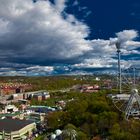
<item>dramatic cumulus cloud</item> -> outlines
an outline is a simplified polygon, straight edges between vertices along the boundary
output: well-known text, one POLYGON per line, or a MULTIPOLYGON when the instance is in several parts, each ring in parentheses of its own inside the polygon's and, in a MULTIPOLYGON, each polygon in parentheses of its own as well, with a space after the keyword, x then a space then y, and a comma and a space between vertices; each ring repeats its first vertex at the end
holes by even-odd
MULTIPOLYGON (((118 41, 122 42, 122 51, 125 56, 128 56, 132 54, 139 54, 138 48, 140 45, 140 43, 132 40, 136 38, 138 35, 137 31, 133 30, 125 30, 116 34, 116 38, 111 38, 108 40, 99 39, 95 40, 89 40, 85 39, 89 36, 90 28, 86 24, 78 20, 74 15, 66 13, 65 10, 67 7, 67 0, 55 0, 53 4, 48 0, 37 0, 34 2, 31 0, 1 0, 0 9, 0 64, 1 68, 0 71, 0 75, 43 75, 65 73, 69 73, 80 72, 80 69, 95 68, 102 68, 104 67, 109 68, 114 67, 117 61, 114 57, 116 54, 116 49, 115 42, 118 41)), ((73 5, 78 5, 77 1, 75 1, 73 5)), ((126 64, 126 60, 123 60, 123 63, 126 64)), ((86 73, 86 71, 81 71, 81 73, 86 73)))
POLYGON ((86 52, 92 49, 89 44, 89 41, 83 39, 88 36, 89 31, 88 27, 84 24, 78 21, 73 17, 75 24, 72 23, 68 20, 63 18, 61 14, 65 6, 65 0, 56 0, 55 6, 48 1, 38 1, 34 3, 30 0, 6 0, 8 1, 2 0, 0 7, 0 30, 1 28, 0 36, 1 36, 0 40, 0 44, 5 53, 4 52, 4 57, 10 60, 8 61, 19 62, 32 63, 33 61, 36 63, 46 63, 50 61, 58 62, 62 60, 66 60, 65 61, 74 59, 82 55, 86 52))
POLYGON ((108 40, 104 40, 100 39, 94 40, 91 41, 93 48, 93 49, 92 53, 89 53, 88 56, 90 58, 85 58, 82 62, 74 65, 76 67, 92 69, 95 68, 109 68, 113 69, 117 67, 117 58, 115 58, 117 53, 116 44, 118 42, 120 42, 121 48, 121 54, 123 57, 121 61, 121 67, 123 68, 127 68, 133 65, 138 66, 140 67, 140 64, 138 60, 135 61, 131 58, 134 58, 134 55, 139 55, 140 53, 139 49, 137 48, 140 48, 140 42, 136 41, 134 41, 132 40, 138 37, 138 32, 134 30, 124 30, 124 31, 117 33, 116 34, 116 38, 111 38, 108 40), (133 60, 128 60, 131 59, 133 60))

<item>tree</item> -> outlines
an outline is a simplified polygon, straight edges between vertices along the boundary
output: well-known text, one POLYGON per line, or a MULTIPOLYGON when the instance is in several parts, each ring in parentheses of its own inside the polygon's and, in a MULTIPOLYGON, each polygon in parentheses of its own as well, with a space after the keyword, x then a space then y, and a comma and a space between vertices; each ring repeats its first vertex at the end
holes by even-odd
POLYGON ((78 131, 78 133, 77 140, 89 140, 89 137, 88 139, 87 134, 82 131, 78 131))
POLYGON ((74 101, 68 103, 66 107, 66 111, 68 112, 71 119, 71 121, 69 121, 77 126, 79 126, 85 121, 84 114, 86 112, 88 105, 89 104, 85 101, 78 100, 74 100, 74 101))
POLYGON ((59 111, 58 112, 54 112, 49 114, 47 117, 47 122, 48 128, 54 129, 61 128, 59 127, 63 126, 63 120, 61 119, 63 115, 63 112, 59 111))

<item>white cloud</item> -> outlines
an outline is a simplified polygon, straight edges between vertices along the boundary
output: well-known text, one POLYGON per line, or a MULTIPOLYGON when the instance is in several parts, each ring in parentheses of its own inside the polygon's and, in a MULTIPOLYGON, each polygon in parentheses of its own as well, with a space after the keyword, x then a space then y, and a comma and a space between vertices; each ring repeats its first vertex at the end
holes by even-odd
POLYGON ((116 33, 117 37, 118 38, 110 38, 110 44, 113 48, 114 45, 114 48, 115 46, 114 51, 116 47, 115 44, 118 42, 120 42, 120 49, 122 53, 122 55, 138 54, 139 54, 139 51, 137 50, 140 46, 140 42, 136 41, 133 41, 134 38, 135 40, 138 36, 138 32, 135 30, 124 30, 118 33, 116 33))
POLYGON ((110 68, 116 65, 114 64, 117 64, 117 60, 116 60, 112 58, 100 57, 102 58, 97 58, 85 59, 84 62, 77 64, 74 65, 74 67, 81 68, 110 68))
POLYGON ((110 56, 114 55, 115 52, 116 54, 116 49, 114 45, 112 46, 110 45, 110 41, 108 40, 99 39, 95 40, 92 40, 91 42, 92 48, 93 46, 94 53, 97 57, 97 55, 100 56, 104 56, 102 57, 106 56, 110 56))
POLYGON ((37 72, 41 71, 48 72, 53 72, 54 71, 54 67, 52 66, 34 66, 30 67, 27 67, 26 70, 33 71, 39 71, 37 72))
POLYGON ((78 0, 76 0, 73 2, 73 6, 75 6, 79 5, 79 4, 78 0))
POLYGON ((65 7, 66 9, 66 3, 65 5, 66 1, 67 0, 55 0, 55 4, 56 10, 58 10, 60 12, 64 11, 65 7))
POLYGON ((136 41, 127 41, 126 44, 127 46, 131 46, 138 47, 140 46, 140 42, 136 41))
POLYGON ((137 37, 138 37, 138 32, 134 30, 123 30, 123 31, 116 33, 116 35, 118 38, 118 40, 123 42, 134 39, 137 37))
POLYGON ((86 13, 84 17, 87 17, 91 14, 93 13, 90 11, 89 11, 87 12, 86 13))
POLYGON ((66 75, 93 75, 93 73, 91 72, 89 72, 81 70, 78 70, 71 72, 66 75))
MULTIPOLYGON (((62 14, 67 6, 67 0, 55 0, 55 4, 53 4, 48 0, 39 0, 35 3, 32 2, 32 0, 1 0, 0 9, 0 50, 1 66, 18 68, 18 70, 12 70, 8 73, 16 74, 15 73, 24 75, 34 73, 34 75, 38 75, 38 73, 49 74, 53 73, 56 69, 56 67, 46 65, 60 64, 58 63, 68 64, 72 67, 87 68, 100 68, 104 67, 108 68, 116 66, 117 60, 113 57, 116 56, 116 51, 115 42, 120 41, 122 42, 122 48, 123 55, 139 54, 139 50, 136 49, 140 46, 140 43, 132 40, 138 37, 138 32, 134 30, 125 30, 116 34, 117 38, 111 38, 108 40, 99 39, 95 40, 85 40, 89 35, 90 31, 89 27, 84 23, 78 20, 75 16, 71 14, 65 13, 66 18, 63 18, 62 14)), ((67 67, 62 66, 64 70, 69 72, 71 70, 67 67)), ((86 8, 85 6, 80 10, 85 10, 86 8)), ((126 63, 126 61, 123 62, 126 63)), ((60 70, 60 68, 57 69, 60 70)))

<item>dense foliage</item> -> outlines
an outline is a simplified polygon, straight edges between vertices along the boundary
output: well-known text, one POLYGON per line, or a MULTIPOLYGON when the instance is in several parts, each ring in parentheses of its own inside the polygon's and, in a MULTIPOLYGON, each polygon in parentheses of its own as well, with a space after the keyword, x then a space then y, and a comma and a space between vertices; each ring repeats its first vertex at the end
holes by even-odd
POLYGON ((48 77, 1 77, 0 80, 1 84, 3 82, 13 82, 13 83, 15 82, 32 84, 33 88, 31 89, 32 91, 37 90, 56 90, 72 87, 73 85, 80 84, 92 84, 96 81, 95 80, 92 76, 83 76, 85 77, 81 76, 52 76, 48 77))
MULTIPOLYGON (((109 99, 106 98, 107 91, 101 91, 103 92, 89 94, 85 93, 67 93, 67 99, 73 98, 74 99, 69 102, 67 102, 67 104, 63 111, 60 111, 49 114, 47 119, 48 127, 52 130, 59 129, 57 128, 64 129, 68 124, 72 125, 77 132, 78 133, 77 138, 77 139, 82 140, 87 140, 89 139, 98 137, 98 139, 101 138, 108 138, 108 140, 139 140, 140 138, 140 122, 136 120, 132 120, 128 121, 124 120, 124 116, 114 108, 109 99)), ((61 94, 60 97, 61 99, 61 94)))

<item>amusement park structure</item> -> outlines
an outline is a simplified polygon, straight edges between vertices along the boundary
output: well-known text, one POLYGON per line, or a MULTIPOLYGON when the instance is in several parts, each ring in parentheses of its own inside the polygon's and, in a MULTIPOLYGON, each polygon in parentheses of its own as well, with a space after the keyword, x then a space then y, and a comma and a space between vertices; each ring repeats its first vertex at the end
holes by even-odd
POLYGON ((139 68, 131 67, 127 69, 123 70, 122 71, 121 64, 121 41, 120 43, 119 41, 115 43, 117 51, 118 59, 118 75, 117 77, 118 81, 117 86, 118 84, 118 94, 112 95, 112 97, 111 97, 114 104, 117 109, 125 114, 125 119, 127 119, 127 120, 132 117, 139 118, 140 116, 140 104, 139 87, 140 85, 138 83, 140 82, 140 78, 138 78, 139 74, 139 68))

